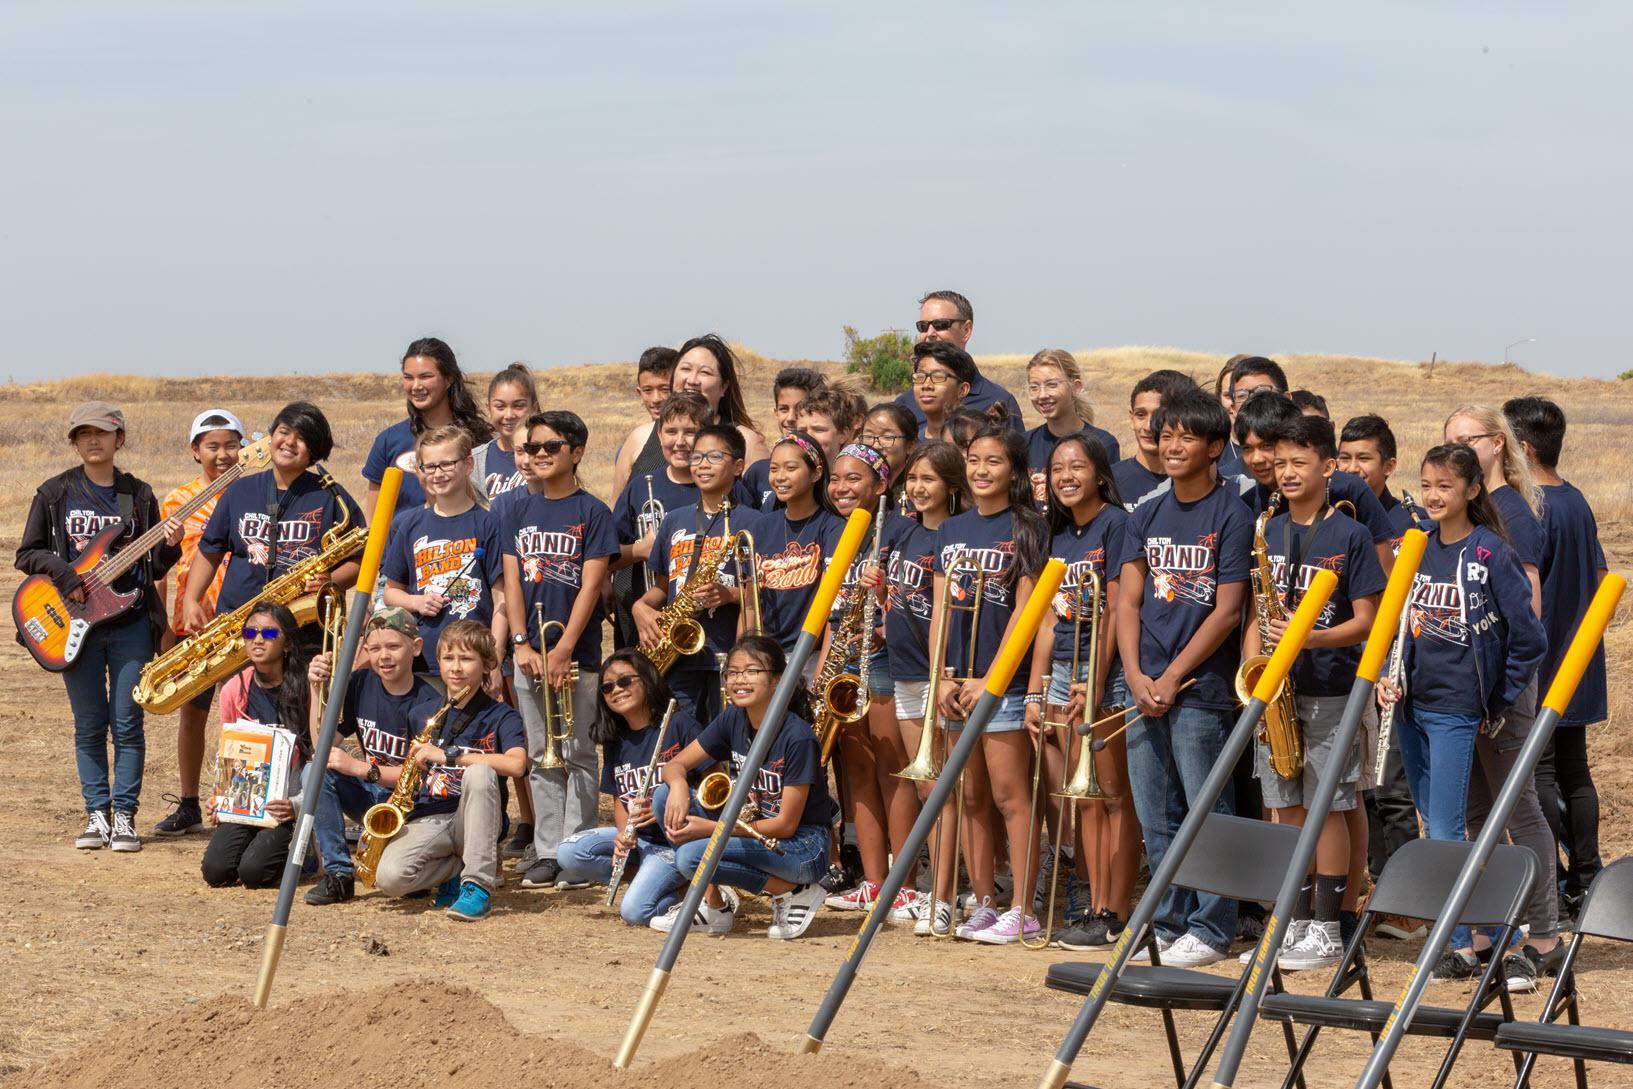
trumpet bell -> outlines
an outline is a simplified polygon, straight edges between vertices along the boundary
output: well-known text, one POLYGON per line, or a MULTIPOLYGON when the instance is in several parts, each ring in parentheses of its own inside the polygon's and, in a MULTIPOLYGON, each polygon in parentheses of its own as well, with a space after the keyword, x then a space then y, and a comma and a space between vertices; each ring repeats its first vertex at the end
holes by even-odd
POLYGON ((547 771, 564 769, 567 765, 560 753, 559 747, 555 745, 546 746, 545 754, 533 765, 538 769, 547 771))

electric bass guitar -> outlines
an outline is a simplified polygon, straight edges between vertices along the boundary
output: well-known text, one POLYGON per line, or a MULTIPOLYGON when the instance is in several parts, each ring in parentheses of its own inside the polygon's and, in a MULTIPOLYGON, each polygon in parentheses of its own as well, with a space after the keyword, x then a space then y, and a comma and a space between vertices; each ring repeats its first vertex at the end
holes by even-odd
MULTIPOLYGON (((114 544, 128 529, 122 522, 99 533, 71 566, 80 578, 79 591, 70 597, 62 594, 50 576, 38 574, 24 580, 13 597, 12 612, 19 638, 38 663, 47 670, 60 673, 76 661, 87 635, 96 627, 122 617, 139 604, 141 590, 115 591, 114 581, 164 542, 164 524, 158 524, 114 553, 114 544)), ((172 517, 185 520, 245 474, 266 468, 271 462, 271 439, 262 436, 242 449, 237 463, 177 510, 172 517)))

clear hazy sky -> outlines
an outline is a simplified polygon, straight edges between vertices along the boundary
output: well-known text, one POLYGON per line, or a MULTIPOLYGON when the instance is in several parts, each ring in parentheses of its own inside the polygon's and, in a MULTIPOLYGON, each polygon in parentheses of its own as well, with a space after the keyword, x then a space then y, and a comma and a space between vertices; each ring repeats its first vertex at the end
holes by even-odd
POLYGON ((9 351, 1 372, 22 381, 94 370, 187 374, 391 368, 414 336, 442 335, 470 369, 632 358, 643 347, 713 330, 776 357, 837 357, 844 323, 870 331, 910 323, 923 290, 953 286, 975 301, 977 353, 1144 343, 1208 350, 1498 359, 1512 340, 1515 360, 1555 373, 1612 375, 1632 365, 1629 295, 1633 4, 1607 3, 1150 4, 374 3, 6 0, 0 13, 0 291, 9 351))

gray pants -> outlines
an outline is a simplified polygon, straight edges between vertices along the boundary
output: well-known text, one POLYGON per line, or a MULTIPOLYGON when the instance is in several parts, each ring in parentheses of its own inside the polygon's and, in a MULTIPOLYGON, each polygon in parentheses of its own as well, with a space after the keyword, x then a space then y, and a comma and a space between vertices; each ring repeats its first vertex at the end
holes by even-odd
POLYGON ((376 887, 389 896, 401 896, 438 886, 456 875, 494 892, 498 884, 498 841, 501 820, 498 774, 488 765, 474 765, 464 769, 457 809, 452 813, 433 814, 410 821, 384 848, 377 868, 376 887))
MULTIPOLYGON (((1538 682, 1534 679, 1509 711, 1503 730, 1494 738, 1479 734, 1475 748, 1475 766, 1470 777, 1467 807, 1467 833, 1470 840, 1476 839, 1495 798, 1512 769, 1534 721, 1537 705, 1538 682)), ((1556 875, 1558 861, 1557 844, 1538 803, 1534 775, 1529 775, 1505 828, 1513 844, 1531 849, 1537 856, 1539 876, 1524 914, 1532 937, 1554 937, 1558 927, 1558 905, 1556 875)))
POLYGON ((537 684, 518 670, 515 679, 518 706, 526 728, 528 756, 534 765, 529 775, 529 787, 534 809, 534 848, 538 859, 556 859, 558 844, 568 836, 595 827, 598 821, 599 772, 597 746, 589 739, 589 725, 597 711, 598 672, 581 673, 573 695, 574 730, 570 738, 557 743, 566 768, 547 771, 536 766, 545 751, 545 733, 537 684))

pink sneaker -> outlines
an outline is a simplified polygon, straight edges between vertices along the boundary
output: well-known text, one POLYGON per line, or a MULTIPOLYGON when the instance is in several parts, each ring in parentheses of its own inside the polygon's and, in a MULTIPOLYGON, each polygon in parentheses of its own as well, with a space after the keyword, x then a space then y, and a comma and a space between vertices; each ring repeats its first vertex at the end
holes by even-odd
POLYGON ((999 945, 1015 943, 1020 940, 1023 934, 1029 939, 1034 937, 1040 932, 1041 928, 1036 918, 1030 915, 1025 915, 1023 924, 1021 909, 1012 908, 1007 910, 985 929, 974 931, 967 935, 970 939, 981 943, 999 945))
POLYGON ((998 914, 993 907, 991 897, 984 898, 967 919, 955 930, 955 937, 962 939, 972 939, 974 934, 991 926, 998 921, 998 914))
POLYGON ((843 893, 828 895, 825 900, 825 906, 830 909, 844 911, 866 911, 870 909, 877 898, 881 887, 877 884, 864 879, 854 888, 843 893))

